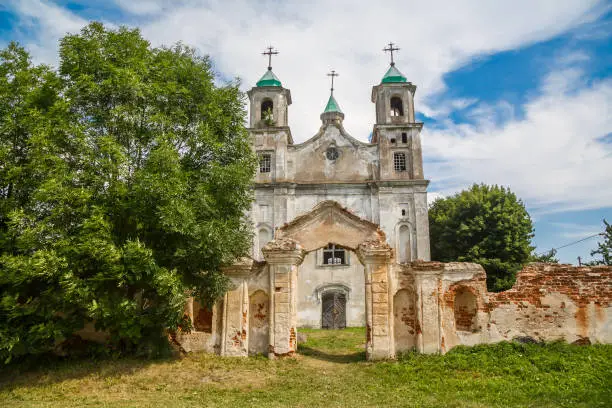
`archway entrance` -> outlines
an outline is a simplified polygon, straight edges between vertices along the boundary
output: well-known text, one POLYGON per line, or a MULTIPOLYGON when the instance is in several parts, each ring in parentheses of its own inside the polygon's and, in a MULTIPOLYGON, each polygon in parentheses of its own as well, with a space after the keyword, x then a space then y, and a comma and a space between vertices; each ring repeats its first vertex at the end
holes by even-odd
MULTIPOLYGON (((299 267, 304 260, 305 254, 321 248, 329 248, 329 243, 345 248, 356 253, 359 261, 363 266, 365 286, 366 358, 370 360, 394 357, 393 327, 393 300, 389 292, 391 249, 386 242, 385 234, 376 225, 355 215, 331 200, 319 204, 310 212, 297 218, 275 231, 275 238, 262 248, 270 276, 270 311, 269 356, 288 355, 297 352, 298 309, 297 288, 299 267)), ((326 318, 326 326, 337 327, 346 326, 346 314, 342 323, 342 304, 346 310, 346 300, 337 294, 326 296, 321 318, 326 318)), ((329 258, 334 262, 337 256, 333 255, 329 258)))

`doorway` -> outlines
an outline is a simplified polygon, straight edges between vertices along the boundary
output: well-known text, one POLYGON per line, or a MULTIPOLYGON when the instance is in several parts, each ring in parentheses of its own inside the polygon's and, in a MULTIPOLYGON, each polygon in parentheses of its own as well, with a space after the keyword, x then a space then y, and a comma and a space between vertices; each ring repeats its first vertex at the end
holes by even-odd
POLYGON ((323 294, 322 299, 322 329, 342 329, 346 327, 346 295, 339 291, 328 291, 323 294))

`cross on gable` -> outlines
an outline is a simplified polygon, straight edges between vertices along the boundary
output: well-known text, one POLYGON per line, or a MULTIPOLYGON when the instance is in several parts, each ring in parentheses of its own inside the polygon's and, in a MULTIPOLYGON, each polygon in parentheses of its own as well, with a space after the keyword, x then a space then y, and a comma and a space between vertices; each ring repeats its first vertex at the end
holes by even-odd
POLYGON ((339 75, 335 70, 332 70, 331 72, 326 75, 331 77, 331 92, 333 95, 334 87, 334 77, 340 76, 339 75))
POLYGON ((393 53, 394 51, 398 51, 401 50, 397 47, 394 47, 394 43, 390 42, 388 47, 384 48, 383 51, 386 52, 390 52, 390 58, 391 60, 390 65, 393 66, 395 65, 393 57, 393 53))
POLYGON ((271 61, 272 55, 278 55, 279 53, 276 49, 275 51, 273 46, 268 46, 267 48, 266 46, 266 51, 263 52, 262 55, 267 55, 269 59, 268 70, 272 70, 271 61))

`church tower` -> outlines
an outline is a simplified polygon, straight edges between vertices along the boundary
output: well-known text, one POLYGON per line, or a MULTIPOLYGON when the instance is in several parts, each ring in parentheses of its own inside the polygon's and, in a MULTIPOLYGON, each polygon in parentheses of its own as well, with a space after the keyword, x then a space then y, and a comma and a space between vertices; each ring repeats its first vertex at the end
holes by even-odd
POLYGON ((397 68, 393 59, 393 52, 399 50, 391 43, 385 51, 391 51, 391 63, 380 84, 373 87, 372 92, 372 101, 376 107, 376 121, 373 131, 372 142, 379 144, 381 179, 396 179, 407 180, 424 178, 423 171, 420 134, 423 124, 415 121, 414 96, 416 88, 397 68))
POLYGON ((247 92, 250 102, 250 117, 249 130, 255 150, 259 157, 260 167, 255 182, 260 183, 274 182, 285 178, 284 154, 288 145, 293 144, 292 136, 288 124, 288 106, 292 103, 290 90, 283 87, 281 82, 272 70, 271 61, 272 56, 279 53, 269 46, 263 54, 268 56, 269 62, 267 70, 253 88, 247 92))
POLYGON ((380 207, 380 223, 385 231, 394 231, 397 259, 400 263, 415 259, 430 260, 430 250, 427 199, 427 186, 429 181, 424 179, 420 132, 424 124, 415 120, 414 96, 416 88, 396 67, 392 52, 400 50, 391 43, 383 51, 390 52, 391 58, 390 66, 379 84, 373 87, 371 99, 376 108, 376 122, 373 129, 371 142, 378 145, 379 167, 379 200, 388 204, 380 207))

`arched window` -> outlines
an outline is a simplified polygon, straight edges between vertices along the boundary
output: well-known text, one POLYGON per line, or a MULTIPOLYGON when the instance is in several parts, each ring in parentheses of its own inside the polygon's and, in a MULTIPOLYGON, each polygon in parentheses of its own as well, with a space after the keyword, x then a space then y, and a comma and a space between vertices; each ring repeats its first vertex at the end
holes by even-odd
POLYGON ((260 228, 258 232, 258 236, 259 252, 258 256, 260 256, 262 260, 263 259, 263 255, 261 251, 262 248, 271 240, 272 240, 272 233, 266 228, 260 228))
POLYGON ((401 98, 395 96, 391 98, 390 102, 391 116, 394 117, 404 116, 403 104, 401 98))
POLYGON ((266 99, 262 102, 261 107, 261 120, 267 124, 271 124, 272 123, 274 119, 273 110, 273 104, 272 100, 268 99, 266 99))
POLYGON ((406 263, 411 261, 410 234, 410 229, 408 225, 400 225, 398 232, 398 247, 399 263, 406 263))

